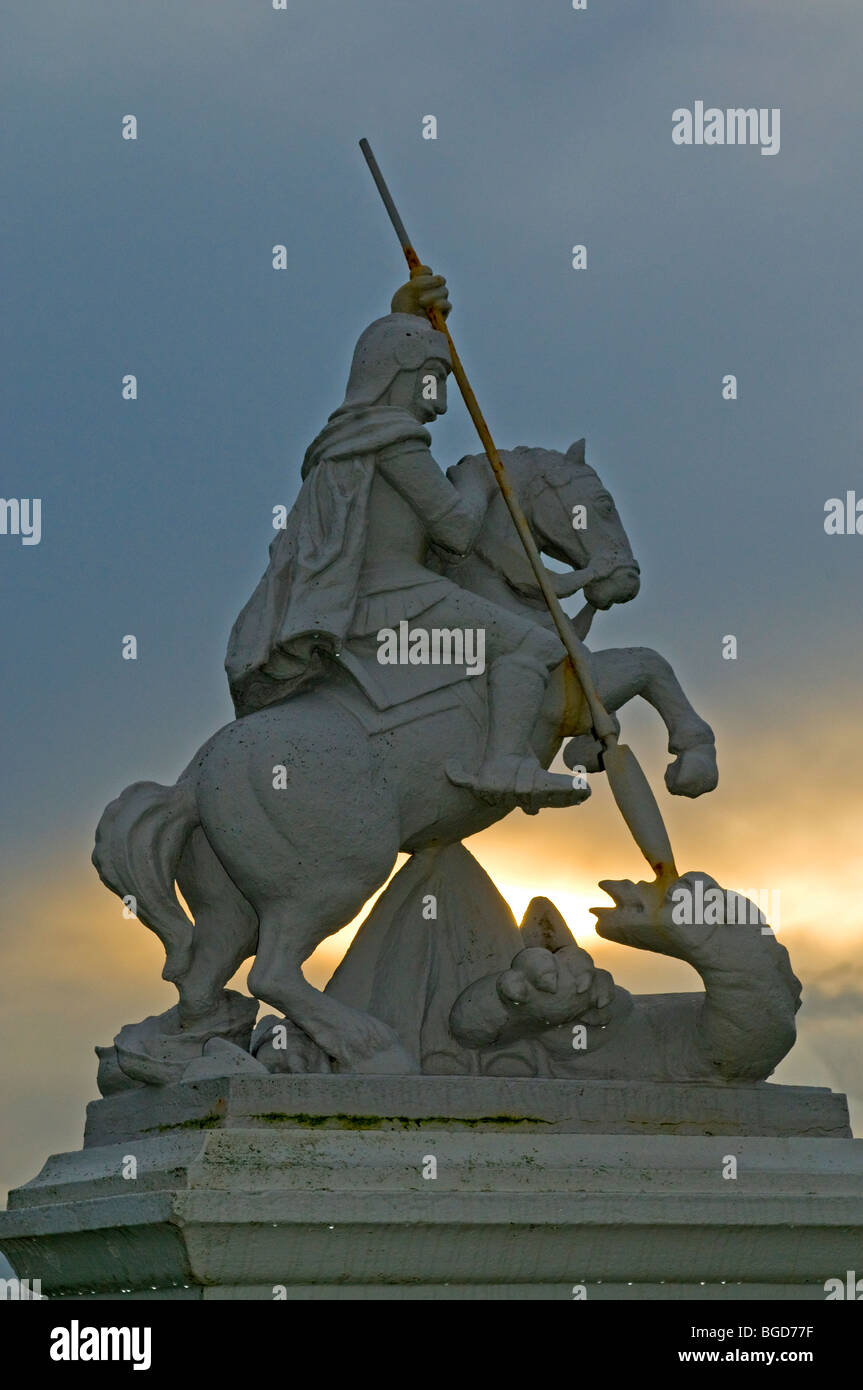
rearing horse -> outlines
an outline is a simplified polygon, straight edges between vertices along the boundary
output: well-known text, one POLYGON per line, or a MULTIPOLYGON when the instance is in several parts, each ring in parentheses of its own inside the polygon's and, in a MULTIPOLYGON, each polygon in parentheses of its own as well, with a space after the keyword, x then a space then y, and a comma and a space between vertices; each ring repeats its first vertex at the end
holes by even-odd
MULTIPOLYGON (((478 761, 484 746, 487 720, 483 676, 469 678, 387 711, 376 710, 355 675, 334 662, 328 680, 227 725, 203 744, 173 788, 146 781, 131 785, 106 809, 98 826, 93 861, 104 883, 120 896, 134 896, 137 916, 159 936, 167 950, 164 977, 177 985, 184 1024, 196 1024, 220 1008, 225 985, 246 958, 256 956, 247 983, 253 995, 279 1009, 345 1071, 408 1070, 411 1063, 389 1026, 318 991, 305 980, 300 967, 319 944, 351 920, 389 875, 399 852, 456 842, 502 819, 516 804, 489 804, 447 778, 445 751, 455 748, 478 761), (194 914, 191 923, 176 898, 176 882, 194 914)), ((571 569, 553 577, 561 596, 582 590, 589 606, 574 622, 583 637, 594 611, 635 597, 639 573, 611 496, 584 459, 583 440, 566 453, 520 448, 503 457, 539 549, 571 569), (572 521, 577 507, 587 507, 590 525, 577 530, 572 521)), ((717 785, 713 732, 691 706, 666 660, 647 647, 592 652, 590 662, 599 697, 611 713, 639 694, 659 712, 674 759, 665 774, 671 793, 696 797, 717 785)), ((439 567, 458 584, 541 622, 550 622, 502 499, 494 495, 470 557, 439 567)), ((595 771, 601 766, 585 702, 567 661, 552 674, 532 742, 540 763, 547 768, 567 737, 566 763, 595 771)))

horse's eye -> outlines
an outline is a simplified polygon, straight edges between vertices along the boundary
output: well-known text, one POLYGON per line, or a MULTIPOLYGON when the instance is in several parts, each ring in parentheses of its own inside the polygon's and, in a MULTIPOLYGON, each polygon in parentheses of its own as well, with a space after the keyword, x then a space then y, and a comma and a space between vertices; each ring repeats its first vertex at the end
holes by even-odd
POLYGON ((601 516, 611 516, 614 511, 614 504, 610 497, 600 497, 595 500, 594 506, 601 516))

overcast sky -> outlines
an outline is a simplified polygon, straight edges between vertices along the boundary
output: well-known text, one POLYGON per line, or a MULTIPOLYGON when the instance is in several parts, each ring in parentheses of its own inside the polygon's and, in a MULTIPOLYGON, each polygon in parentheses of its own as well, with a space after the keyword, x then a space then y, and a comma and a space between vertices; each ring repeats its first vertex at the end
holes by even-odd
MULTIPOLYGON (((370 138, 422 257, 448 277, 454 306, 450 324, 498 442, 564 448, 579 435, 617 502, 643 573, 638 601, 596 621, 593 645, 649 644, 664 653, 719 736, 724 780, 712 799, 664 807, 684 858, 727 880, 784 888, 815 1002, 794 1079, 851 1087, 860 1045, 860 819, 863 536, 826 536, 824 501, 862 487, 861 436, 860 169, 862 10, 857 0, 591 0, 581 13, 566 0, 441 0, 429 7, 398 0, 290 0, 282 13, 267 0, 41 0, 5 15, 3 68, 5 308, 3 496, 42 499, 41 543, 0 534, 3 750, 2 1080, 10 1122, 0 1153, 0 1187, 26 1180, 51 1151, 79 1144, 83 1101, 95 1094, 93 1044, 170 1001, 156 944, 139 924, 122 921, 88 862, 102 806, 137 778, 173 782, 198 745, 232 714, 222 664, 229 627, 265 565, 273 505, 294 501, 304 449, 341 399, 354 340, 405 277, 399 251, 356 144, 370 138), (696 103, 781 110, 781 149, 674 145, 671 112, 696 103), (139 400, 121 400, 123 374, 138 376, 139 400), (136 634, 139 660, 121 660, 121 639, 136 634), (724 634, 739 638, 738 661, 721 659, 724 634), (721 399, 725 374, 738 376, 738 400, 721 399), (288 270, 271 269, 274 244, 287 246, 288 270), (137 116, 138 140, 120 138, 125 114, 137 116), (587 246, 587 270, 571 269, 573 245, 587 246), (438 139, 422 139, 422 117, 436 115, 438 139)), ((508 819, 476 849, 515 903, 544 890, 579 903, 599 877, 641 871, 603 793, 589 809, 508 819)), ((450 415, 436 425, 433 449, 442 466, 477 448, 468 417, 453 393, 450 415)), ((661 788, 662 745, 655 720, 639 716, 626 726, 661 788)), ((623 983, 655 979, 642 961, 626 959, 623 983)))

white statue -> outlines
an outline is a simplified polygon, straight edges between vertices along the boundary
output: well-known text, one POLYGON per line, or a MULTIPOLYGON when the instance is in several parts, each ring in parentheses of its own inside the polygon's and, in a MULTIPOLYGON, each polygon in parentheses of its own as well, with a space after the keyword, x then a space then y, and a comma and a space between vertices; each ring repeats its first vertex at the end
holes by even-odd
MULTIPOLYGON (((391 313, 365 330, 356 348, 344 402, 305 453, 301 494, 271 549, 269 567, 232 630, 226 664, 238 717, 202 746, 174 787, 137 782, 107 808, 99 825, 93 863, 112 891, 135 899, 137 916, 161 938, 166 950, 164 977, 176 983, 180 1002, 167 1016, 125 1029, 103 1058, 104 1087, 175 1079, 212 1039, 221 1039, 258 1067, 248 1050, 255 1005, 224 987, 244 959, 254 956, 248 988, 282 1014, 296 1067, 372 1072, 432 1070, 445 1041, 420 1056, 412 1040, 344 988, 350 967, 322 993, 307 983, 300 968, 319 943, 350 921, 389 875, 400 850, 424 863, 512 811, 579 804, 589 793, 581 773, 602 770, 602 748, 592 734, 591 717, 484 455, 467 457, 443 474, 429 452, 429 424, 446 409, 447 341, 423 316, 430 302, 449 310, 445 281, 425 271, 396 292, 391 313), (478 638, 488 664, 467 662, 466 633, 478 638), (574 777, 547 771, 563 743, 574 777), (176 898, 177 883, 194 917, 191 923, 176 898), (381 656, 398 633, 396 660, 381 656)), ((521 447, 503 457, 538 548, 570 569, 552 576, 560 596, 582 591, 587 604, 572 622, 583 639, 596 611, 636 597, 640 575, 611 496, 585 459, 583 439, 563 453, 521 447)), ((698 796, 717 785, 713 731, 692 709, 666 660, 648 648, 592 652, 591 671, 599 696, 611 713, 639 694, 657 710, 668 729, 667 788, 675 795, 698 796)), ((423 1008, 410 980, 381 971, 390 992, 423 1008)), ((259 1031, 254 1050, 268 1055, 259 1031)))

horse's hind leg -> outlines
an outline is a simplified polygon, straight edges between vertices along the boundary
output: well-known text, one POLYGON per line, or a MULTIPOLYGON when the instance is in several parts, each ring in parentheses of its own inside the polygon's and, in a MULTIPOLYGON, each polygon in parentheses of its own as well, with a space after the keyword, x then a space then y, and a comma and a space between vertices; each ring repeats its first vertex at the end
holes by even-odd
POLYGON ((190 968, 177 982, 180 997, 179 1013, 185 1027, 199 1022, 220 1007, 226 983, 246 959, 254 954, 258 933, 258 918, 252 906, 236 887, 210 846, 200 825, 193 832, 184 850, 177 872, 177 881, 195 921, 190 968))
POLYGON ((388 1025, 315 990, 302 976, 301 965, 324 939, 347 924, 386 878, 396 859, 402 833, 392 776, 377 775, 367 732, 341 709, 317 697, 301 695, 282 706, 276 705, 227 726, 199 760, 196 774, 198 811, 207 839, 238 890, 254 909, 259 923, 257 954, 247 982, 253 994, 284 1013, 344 1070, 419 1071, 388 1025))
POLYGON ((420 1070, 419 1063, 407 1053, 394 1031, 382 1021, 344 1004, 312 987, 305 979, 300 966, 320 942, 354 917, 364 904, 368 892, 319 883, 314 893, 259 905, 260 924, 257 955, 248 982, 252 994, 279 1009, 296 1024, 338 1065, 338 1071, 403 1074, 420 1070))

